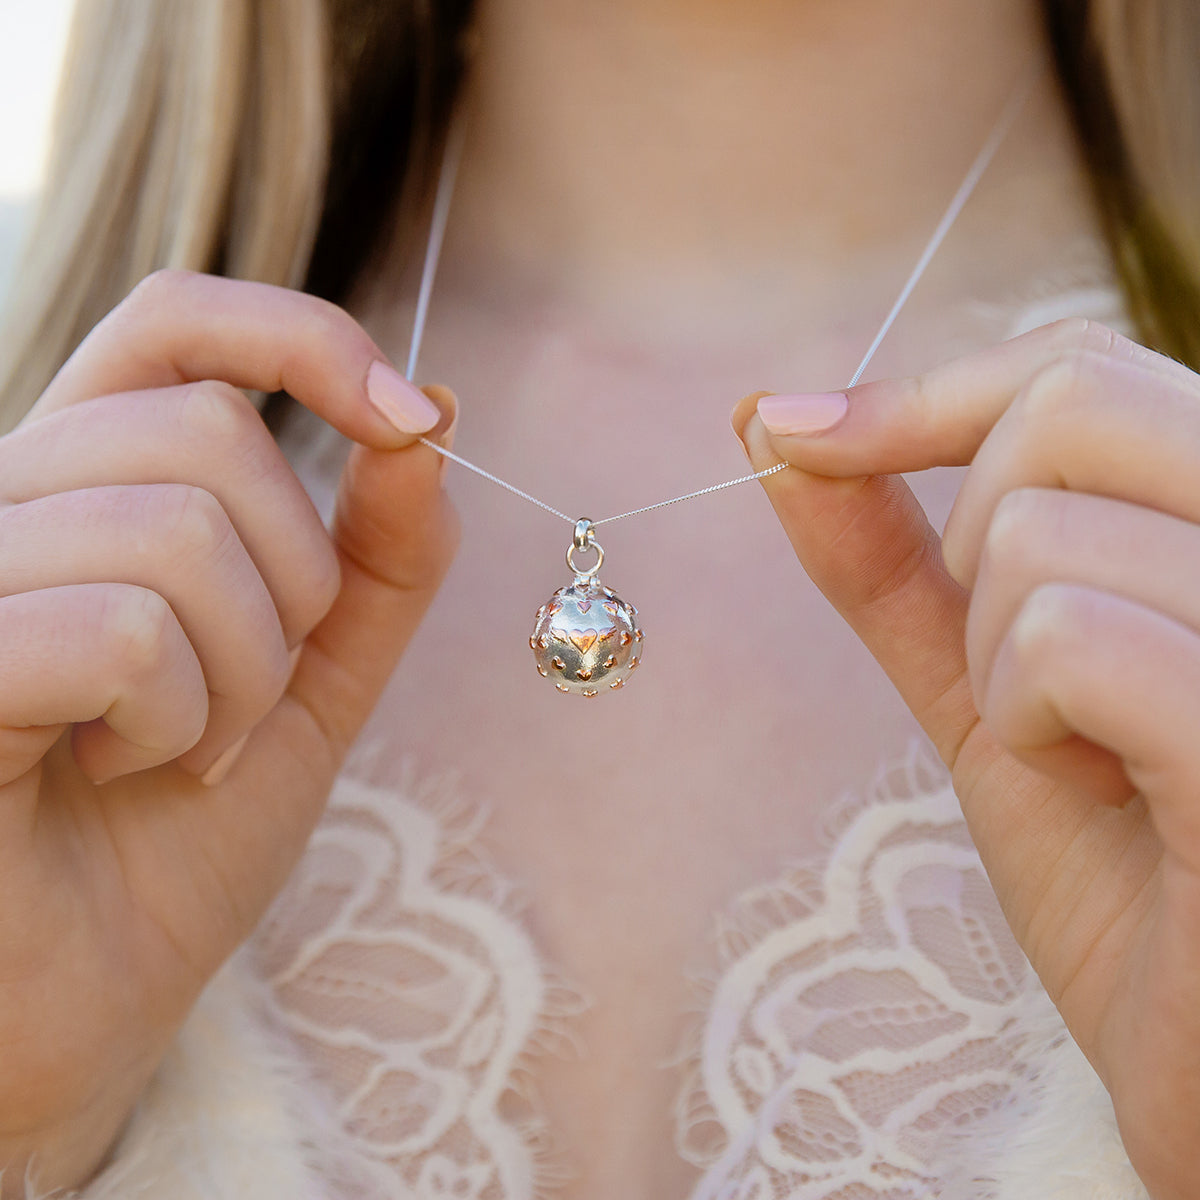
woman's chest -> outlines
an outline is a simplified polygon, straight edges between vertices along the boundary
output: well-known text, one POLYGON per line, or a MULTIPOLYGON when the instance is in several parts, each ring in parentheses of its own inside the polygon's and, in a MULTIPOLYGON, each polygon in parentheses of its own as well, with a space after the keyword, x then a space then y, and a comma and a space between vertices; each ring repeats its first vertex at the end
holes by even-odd
MULTIPOLYGON (((320 935, 321 971, 299 966, 314 944, 277 956, 285 1004, 326 1029, 347 988, 379 997, 361 1035, 377 1066, 342 1092, 357 1115, 416 1102, 380 1064, 398 1054, 413 1087, 477 1092, 461 1072, 491 1071, 495 1089, 487 1102, 535 1117, 576 1175, 561 1193, 570 1200, 687 1193, 712 1158, 723 1127, 679 1107, 715 1102, 695 1075, 703 1060, 694 1041, 704 1020, 751 1022, 756 1003, 779 1007, 761 988, 793 974, 792 959, 816 966, 829 958, 828 905, 808 896, 808 929, 779 934, 800 916, 789 866, 825 854, 845 796, 869 789, 880 762, 902 757, 917 728, 876 665, 803 575, 756 483, 605 525, 596 531, 607 553, 601 578, 637 606, 645 635, 643 663, 622 691, 592 699, 561 695, 537 674, 529 642, 536 608, 571 577, 564 560, 572 526, 450 464, 449 482, 465 526, 458 560, 366 732, 356 770, 395 802, 356 816, 352 799, 336 822, 323 887, 339 893, 339 936, 320 935), (731 946, 766 933, 774 948, 758 950, 759 965, 730 984, 731 946), (372 953, 362 957, 361 902, 347 899, 373 874, 382 895, 368 921, 372 953), (715 1008, 696 978, 721 979, 738 995, 715 1008), (471 836, 447 835, 437 812, 458 812, 471 836), (488 811, 483 837, 463 814, 480 805, 488 811), (341 844, 346 820, 361 827, 363 845, 341 844), (431 1063, 445 1059, 445 1074, 432 1085, 431 1063), (433 803, 409 805, 414 786, 433 803)), ((585 381, 572 354, 545 351, 490 380, 479 371, 460 384, 462 454, 568 512, 600 518, 744 473, 745 463, 722 417, 736 382, 709 373, 688 394, 694 412, 681 423, 654 409, 656 377, 643 363, 613 365, 585 381)), ((902 971, 863 990, 870 1003, 921 1004, 922 986, 902 971)), ((433 1125, 423 1118, 402 1156, 412 1172, 440 1159, 433 1125)), ((947 476, 926 489, 944 511, 956 481, 947 476)), ((849 890, 835 901, 847 913, 859 903, 849 890)), ((524 1154, 510 1132, 510 1169, 524 1154)), ((710 1059, 729 1066, 732 1044, 710 1059)), ((495 1197, 527 1195, 512 1183, 495 1197)), ((956 864, 942 883, 954 893, 956 864)))

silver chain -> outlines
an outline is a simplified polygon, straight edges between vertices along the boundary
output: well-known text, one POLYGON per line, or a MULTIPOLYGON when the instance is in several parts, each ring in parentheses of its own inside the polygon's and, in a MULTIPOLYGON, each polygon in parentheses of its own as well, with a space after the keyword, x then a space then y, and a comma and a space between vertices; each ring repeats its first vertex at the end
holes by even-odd
MULTIPOLYGON (((854 388, 862 376, 1016 120, 1041 70, 1033 68, 1022 76, 917 261, 913 269, 846 387, 854 388)), ((406 374, 408 379, 413 379, 426 323, 428 309, 465 136, 465 118, 460 111, 451 128, 444 151, 425 256, 406 374)), ((772 467, 592 522, 596 526, 632 517, 773 475, 790 465, 782 461, 772 467)), ((573 525, 578 520, 423 436, 419 441, 444 457, 573 525)))

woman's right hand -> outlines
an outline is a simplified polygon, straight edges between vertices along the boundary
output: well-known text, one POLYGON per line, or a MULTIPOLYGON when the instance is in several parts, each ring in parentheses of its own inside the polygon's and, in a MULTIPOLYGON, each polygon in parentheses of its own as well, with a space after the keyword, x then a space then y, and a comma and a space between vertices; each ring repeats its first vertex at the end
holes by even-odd
POLYGON ((2 1197, 21 1196, 25 1172, 43 1191, 80 1183, 96 1170, 203 985, 258 921, 304 848, 340 763, 425 611, 453 555, 458 524, 440 486, 440 459, 415 439, 425 429, 444 442, 454 421, 454 397, 431 389, 439 409, 397 375, 362 328, 335 306, 282 288, 167 271, 148 278, 88 336, 17 430, 0 440, 0 1160, 2 1197), (354 441, 330 536, 241 388, 286 391, 354 441))

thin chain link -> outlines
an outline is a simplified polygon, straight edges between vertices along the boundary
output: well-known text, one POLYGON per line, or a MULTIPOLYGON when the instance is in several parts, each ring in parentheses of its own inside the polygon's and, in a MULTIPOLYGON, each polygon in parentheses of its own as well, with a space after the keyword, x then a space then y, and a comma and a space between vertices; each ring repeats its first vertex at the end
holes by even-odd
MULTIPOLYGON (((851 389, 858 383, 1014 123, 1041 71, 1033 67, 1022 76, 934 231, 897 298, 846 387, 851 389)), ((465 133, 465 118, 460 111, 447 138, 430 229, 407 368, 407 378, 412 379, 415 372, 465 133)), ((597 526, 650 512, 772 475, 790 466, 782 461, 769 468, 592 522, 597 526)), ((428 439, 422 436, 419 441, 439 454, 574 526, 576 519, 428 439)))
POLYGON ((422 436, 419 441, 448 459, 556 516, 575 525, 576 519, 555 508, 520 489, 508 482, 429 440, 422 436))
POLYGON ((666 500, 595 521, 594 525, 599 525, 638 515, 749 482, 767 477, 785 469, 791 464, 780 462, 769 468, 666 500))

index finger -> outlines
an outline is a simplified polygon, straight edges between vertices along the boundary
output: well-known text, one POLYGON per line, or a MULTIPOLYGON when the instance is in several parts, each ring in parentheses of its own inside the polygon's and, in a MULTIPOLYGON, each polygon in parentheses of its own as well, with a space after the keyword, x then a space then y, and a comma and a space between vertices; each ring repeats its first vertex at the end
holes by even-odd
POLYGON ((845 391, 810 396, 770 395, 758 400, 758 413, 771 436, 773 448, 783 458, 810 473, 834 477, 896 474, 941 466, 969 465, 989 432, 1032 377, 1056 363, 1087 352, 1139 364, 1195 391, 1200 386, 1195 375, 1182 365, 1141 346, 1097 322, 1071 318, 1048 325, 982 351, 951 361, 917 377, 868 383, 845 391))
POLYGON ((327 301, 285 288, 170 269, 149 275, 89 333, 31 410, 30 419, 103 395, 218 379, 236 387, 269 392, 284 390, 349 438, 376 449, 398 449, 435 426, 441 415, 420 391, 397 373, 371 338, 347 313, 327 301))

